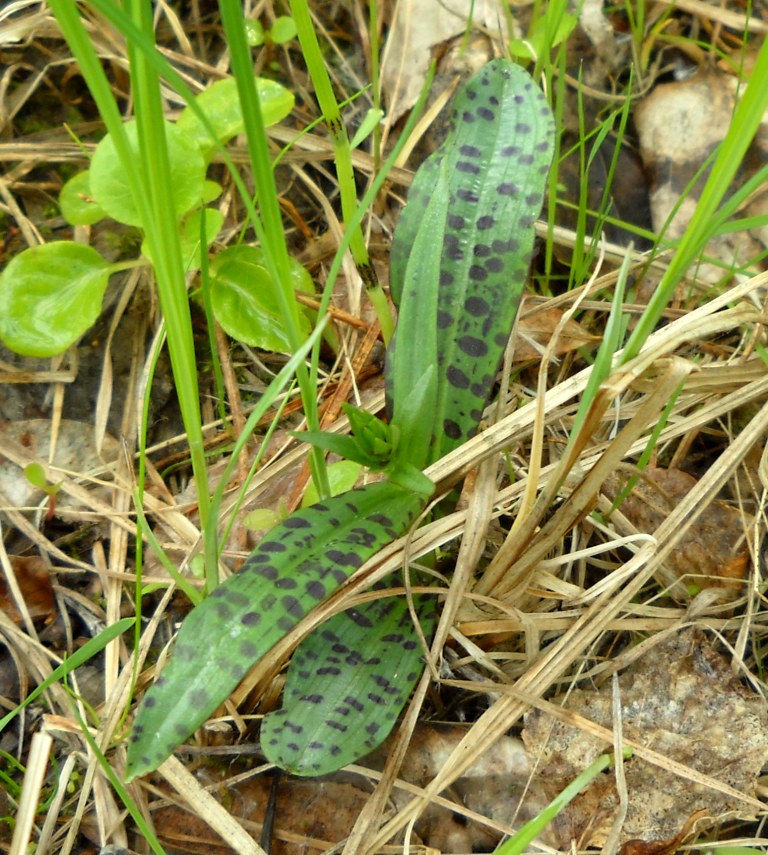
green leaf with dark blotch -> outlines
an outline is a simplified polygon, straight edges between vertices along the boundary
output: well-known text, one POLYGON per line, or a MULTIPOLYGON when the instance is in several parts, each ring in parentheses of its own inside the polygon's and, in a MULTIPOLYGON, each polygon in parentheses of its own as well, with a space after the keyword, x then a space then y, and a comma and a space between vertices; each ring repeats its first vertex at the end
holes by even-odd
POLYGON ((190 613, 181 627, 170 662, 144 697, 129 741, 126 779, 153 770, 224 702, 255 662, 268 651, 307 614, 332 593, 371 556, 407 531, 427 503, 422 497, 389 482, 377 482, 298 511, 274 528, 247 559, 241 572, 231 577, 190 613))
MULTIPOLYGON (((295 652, 288 670, 282 708, 266 716, 262 722, 260 742, 267 759, 293 774, 311 776, 331 773, 372 751, 389 735, 424 668, 423 648, 414 628, 406 597, 389 597, 367 603, 334 616, 306 638, 295 652)), ((435 626, 435 597, 416 596, 414 603, 422 630, 429 639, 435 626)), ((397 582, 391 576, 380 588, 397 582)))
POLYGON ((476 431, 512 328, 527 274, 534 237, 534 222, 540 212, 553 150, 554 124, 550 107, 528 73, 508 60, 493 60, 470 79, 455 100, 452 129, 443 145, 420 167, 397 225, 392 248, 390 277, 393 298, 400 303, 397 331, 389 351, 387 365, 390 408, 396 414, 399 400, 428 365, 437 364, 439 373, 430 463, 460 445, 476 431), (429 329, 437 330, 434 345, 429 329))

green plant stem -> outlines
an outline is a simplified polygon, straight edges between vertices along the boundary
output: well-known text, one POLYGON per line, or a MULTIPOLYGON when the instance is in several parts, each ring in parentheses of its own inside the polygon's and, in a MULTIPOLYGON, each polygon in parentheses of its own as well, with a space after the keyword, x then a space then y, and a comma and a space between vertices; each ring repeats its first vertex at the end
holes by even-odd
MULTIPOLYGON (((192 467, 198 490, 200 521, 204 530, 209 530, 208 517, 207 469, 204 455, 195 354, 190 314, 184 279, 179 238, 170 189, 168 164, 158 81, 129 40, 129 57, 136 64, 131 70, 136 88, 136 114, 143 157, 138 164, 126 137, 123 122, 101 64, 81 20, 76 6, 66 0, 52 0, 50 5, 91 92, 124 167, 125 178, 141 216, 145 234, 151 248, 161 308, 168 327, 168 348, 177 389, 182 417, 189 442, 192 467)), ((140 23, 148 17, 151 25, 151 6, 142 1, 129 7, 143 35, 150 36, 140 23)))
MULTIPOLYGON (((252 72, 252 65, 246 37, 242 5, 238 0, 220 0, 220 10, 230 52, 233 71, 236 78, 246 130, 247 143, 257 189, 261 222, 257 216, 253 223, 264 252, 266 266, 276 286, 276 294, 286 325, 286 332, 293 352, 297 351, 303 342, 298 316, 298 308, 291 283, 288 254, 265 128, 260 108, 258 93, 252 72)), ((302 364, 298 366, 296 373, 309 430, 319 428, 317 410, 316 387, 312 384, 308 369, 302 364)), ((329 496, 330 490, 324 458, 319 450, 313 449, 309 455, 313 478, 321 497, 329 496)))
POLYGON ((357 207, 357 198, 349 137, 339 109, 312 22, 307 0, 292 0, 291 7, 298 36, 319 104, 333 141, 337 177, 339 185, 342 213, 347 229, 351 231, 350 250, 365 285, 368 296, 375 308, 385 343, 390 341, 394 326, 386 297, 378 281, 370 260, 361 225, 351 226, 351 219, 357 207))
MULTIPOLYGON (((144 229, 154 262, 159 299, 165 321, 168 348, 197 488, 197 498, 201 529, 205 535, 207 567, 209 584, 218 580, 215 520, 212 525, 209 512, 210 500, 200 406, 200 398, 191 315, 182 262, 178 224, 173 214, 174 206, 159 77, 153 66, 147 62, 145 53, 129 40, 128 44, 136 118, 150 219, 144 229)), ((134 0, 128 6, 137 25, 149 39, 153 39, 152 5, 144 0, 134 0)))

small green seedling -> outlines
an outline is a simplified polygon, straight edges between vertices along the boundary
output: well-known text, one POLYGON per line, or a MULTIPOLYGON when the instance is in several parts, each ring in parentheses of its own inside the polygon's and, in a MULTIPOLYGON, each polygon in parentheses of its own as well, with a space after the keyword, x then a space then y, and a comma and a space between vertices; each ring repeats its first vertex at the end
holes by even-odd
POLYGON ((257 20, 249 20, 245 21, 248 44, 252 47, 272 44, 279 45, 284 44, 296 37, 297 29, 295 21, 290 16, 277 16, 270 28, 266 28, 257 20))
POLYGON ((26 466, 23 471, 28 482, 33 486, 47 494, 49 502, 46 519, 50 521, 55 516, 56 497, 61 488, 61 483, 51 484, 47 479, 43 467, 38 463, 31 463, 26 466))
MULTIPOLYGON (((528 822, 515 834, 499 846, 495 851, 495 855, 519 855, 526 850, 535 839, 540 836, 547 827, 566 806, 590 784, 595 778, 614 765, 614 755, 605 754, 599 756, 584 770, 557 796, 535 817, 528 822)), ((627 747, 624 751, 624 759, 631 757, 633 752, 627 747)))
MULTIPOLYGON (((170 662, 142 702, 128 746, 127 778, 152 770, 217 709, 256 662, 384 546, 408 532, 433 497, 434 486, 421 470, 476 433, 515 319, 524 284, 553 150, 554 123, 548 104, 526 71, 505 60, 494 60, 476 74, 456 98, 452 130, 442 147, 421 166, 398 224, 392 250, 390 286, 399 310, 396 332, 386 358, 388 425, 366 413, 347 406, 352 435, 303 434, 310 442, 384 474, 386 479, 330 498, 295 513, 273 528, 248 558, 241 572, 229 578, 191 612, 182 626, 170 662)), ((393 579, 382 582, 381 597, 337 615, 309 635, 298 648, 289 667, 282 708, 264 717, 260 743, 269 760, 297 775, 321 775, 339 768, 375 748, 390 732, 424 666, 422 644, 406 600, 385 595, 393 579)), ((419 594, 412 598, 413 611, 428 639, 435 625, 435 598, 419 594)))

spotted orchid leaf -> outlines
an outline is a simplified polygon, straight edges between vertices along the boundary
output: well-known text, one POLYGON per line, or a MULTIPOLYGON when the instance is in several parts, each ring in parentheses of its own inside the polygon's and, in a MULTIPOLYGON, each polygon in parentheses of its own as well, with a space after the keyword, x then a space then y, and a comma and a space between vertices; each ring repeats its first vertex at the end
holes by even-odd
MULTIPOLYGON (((350 609, 333 617, 305 639, 294 654, 287 676, 282 708, 266 716, 262 723, 260 741, 268 760, 295 775, 316 776, 331 773, 375 749, 389 734, 423 669, 424 663, 422 645, 413 629, 413 620, 404 597, 389 597, 367 603, 363 609, 350 609), (366 643, 359 645, 362 631, 366 643)), ((435 621, 435 599, 419 595, 413 600, 422 630, 427 638, 431 635, 435 621)))
POLYGON ((540 212, 553 151, 554 123, 548 103, 527 72, 505 59, 494 60, 473 76, 456 98, 451 131, 442 146, 419 168, 397 226, 392 246, 390 278, 393 298, 399 305, 398 327, 388 355, 390 410, 397 425, 399 403, 428 366, 437 365, 438 377, 429 463, 454 449, 476 432, 514 322, 527 275, 534 237, 534 222, 540 212))
POLYGON ((240 572, 223 583, 185 618, 168 664, 143 699, 129 740, 126 780, 154 769, 223 703, 257 661, 318 604, 336 590, 358 568, 384 546, 406 532, 427 503, 424 497, 389 482, 377 482, 329 499, 291 515, 268 534, 249 557, 240 572))
MULTIPOLYGON (((513 324, 526 278, 534 236, 534 222, 540 211, 553 147, 554 126, 549 106, 526 72, 507 61, 497 59, 472 78, 456 99, 452 131, 441 148, 424 162, 417 173, 394 235, 390 270, 391 293, 400 310, 387 361, 387 389, 391 428, 400 438, 393 452, 401 473, 426 466, 475 433, 513 324)), ((296 774, 313 775, 328 773, 367 753, 389 733, 423 667, 419 639, 403 600, 382 616, 380 600, 368 603, 325 624, 305 638, 289 667, 283 708, 264 719, 261 746, 271 761, 296 774), (397 639, 394 649, 381 639, 397 639), (406 650, 413 656, 403 665, 406 650)))

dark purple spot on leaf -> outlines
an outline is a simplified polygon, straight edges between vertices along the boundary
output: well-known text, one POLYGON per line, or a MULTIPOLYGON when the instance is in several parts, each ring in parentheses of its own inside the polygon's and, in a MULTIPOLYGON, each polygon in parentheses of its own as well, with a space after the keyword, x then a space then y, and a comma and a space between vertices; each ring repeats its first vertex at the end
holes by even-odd
POLYGON ((301 696, 301 701, 314 704, 319 704, 323 702, 324 696, 320 694, 314 693, 313 694, 309 694, 301 696))
POLYGON ((293 590, 297 588, 298 584, 297 580, 291 577, 285 577, 280 579, 275 582, 275 588, 282 590, 293 590))
POLYGON ((402 643, 404 636, 399 633, 391 633, 382 637, 382 641, 389 643, 398 644, 402 643))
POLYGON ((459 439, 462 435, 461 427, 454 421, 446 418, 443 423, 443 429, 446 436, 451 439, 455 440, 459 439))
POLYGON ((524 154, 526 155, 521 155, 517 162, 521 165, 532 165, 534 162, 534 156, 529 154, 524 154))
POLYGON ((476 112, 479 117, 487 121, 493 121, 496 115, 494 111, 486 107, 478 107, 476 112))
POLYGON ((303 517, 298 515, 296 516, 290 516, 286 519, 283 522, 284 527, 294 529, 311 528, 311 523, 303 517))
POLYGON ((525 135, 531 133, 532 129, 530 125, 522 122, 515 125, 515 132, 519 134, 525 135))
POLYGON ((305 585, 305 592, 311 597, 316 600, 322 600, 325 596, 325 587, 319 581, 308 581, 305 585))
POLYGON ((240 657, 247 660, 255 660, 259 653, 259 649, 257 645, 249 641, 241 641, 238 647, 238 652, 240 657))
POLYGON ((503 147, 500 152, 501 156, 506 157, 510 157, 516 155, 520 153, 520 147, 513 145, 503 147))
POLYGON ((254 626, 258 624, 261 619, 261 613, 254 611, 249 611, 244 614, 241 618, 241 623, 245 626, 254 626))
POLYGON ((373 703, 377 705, 382 705, 386 704, 386 700, 381 696, 377 694, 373 693, 368 693, 367 698, 373 703))
POLYGON ((500 253, 515 252, 518 248, 519 245, 516 239, 511 238, 506 240, 502 240, 496 239, 492 241, 491 247, 494 253, 500 253))
POLYGON ((340 668, 328 666, 329 667, 319 668, 316 672, 318 676, 338 676, 342 673, 340 668))
POLYGON ((462 115, 462 122, 470 124, 475 121, 475 118, 471 111, 464 111, 462 115))
MULTIPOLYGON (((329 550, 326 554, 328 560, 341 566, 346 566, 356 568, 360 566, 363 562, 363 559, 357 553, 351 552, 343 552, 339 550, 329 550)), ((352 512, 356 514, 356 507, 352 512)))
POLYGON ((436 323, 438 329, 445 329, 451 326, 452 320, 452 316, 447 312, 443 310, 439 310, 437 314, 436 323))
POLYGON ((452 365, 447 368, 446 376, 449 384, 455 388, 462 389, 466 389, 470 383, 469 377, 456 366, 452 365))
POLYGON ((293 616, 299 618, 304 615, 305 611, 300 601, 296 598, 292 596, 286 596, 281 599, 281 604, 286 611, 293 616))
POLYGON ((226 602, 213 602, 213 608, 216 615, 221 621, 228 621, 232 616, 232 610, 226 602))
POLYGON ((156 698, 152 695, 146 695, 144 699, 144 707, 149 708, 155 707, 156 702, 156 698))
POLYGON ((366 732, 372 735, 376 734, 380 729, 380 724, 373 722, 369 722, 365 727, 366 732))
POLYGON ((487 344, 483 341, 477 338, 470 336, 462 336, 457 342, 459 349, 464 353, 469 356, 477 357, 486 355, 488 350, 487 344))
POLYGON ((362 712, 364 709, 364 705, 353 696, 348 696, 343 699, 343 702, 353 709, 358 712, 362 712))
POLYGON ((480 167, 468 161, 458 161, 456 165, 457 171, 462 172, 468 174, 478 174, 480 171, 480 167))
POLYGON ((494 217, 490 215, 485 215, 478 218, 476 222, 476 227, 480 230, 485 230, 493 227, 497 223, 494 217))
POLYGON ((500 272, 503 268, 503 263, 501 259, 497 257, 493 257, 488 259, 485 265, 487 271, 492 273, 496 273, 500 272))
POLYGON ((497 187, 497 192, 501 195, 509 196, 513 196, 519 193, 519 187, 515 184, 511 182, 501 182, 497 187))
POLYGON ((454 277, 452 273, 444 269, 440 271, 439 278, 439 284, 443 286, 451 285, 454 281, 454 277))
POLYGON ((465 227, 466 222, 463 216, 454 214, 447 217, 447 223, 450 228, 455 229, 461 229, 465 227))
POLYGON ((479 157, 483 154, 480 149, 474 146, 465 144, 459 148, 459 154, 465 157, 479 157))
POLYGON ((370 628, 374 625, 367 616, 356 609, 348 609, 345 613, 355 624, 363 628, 370 628))
POLYGON ((334 708, 333 712, 339 715, 345 716, 349 715, 350 710, 349 707, 341 706, 334 708))
POLYGON ((196 708, 201 708, 207 706, 210 702, 210 697, 208 692, 203 689, 196 689, 189 692, 187 699, 188 704, 196 708))
POLYGON ((466 299, 464 306, 465 310, 471 315, 475 317, 480 317, 490 313, 490 306, 488 302, 480 297, 476 296, 471 296, 466 299))
POLYGON ((465 188, 461 188, 457 191, 457 195, 460 200, 470 203, 476 203, 480 200, 478 194, 473 191, 465 188))
POLYGON ((468 272, 468 278, 473 281, 484 281, 487 277, 487 272, 485 268, 481 265, 471 265, 468 272))
POLYGON ((476 244, 473 249, 474 256, 479 258, 488 257, 491 253, 491 249, 488 245, 484 244, 476 244))
POLYGON ((345 724, 331 720, 326 720, 325 723, 327 727, 334 729, 341 732, 345 732, 348 728, 345 724))
POLYGON ((260 543, 260 548, 262 552, 271 553, 283 552, 286 548, 285 544, 278 541, 268 541, 260 543))

